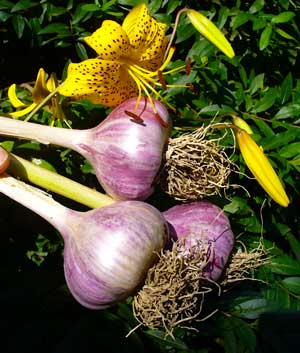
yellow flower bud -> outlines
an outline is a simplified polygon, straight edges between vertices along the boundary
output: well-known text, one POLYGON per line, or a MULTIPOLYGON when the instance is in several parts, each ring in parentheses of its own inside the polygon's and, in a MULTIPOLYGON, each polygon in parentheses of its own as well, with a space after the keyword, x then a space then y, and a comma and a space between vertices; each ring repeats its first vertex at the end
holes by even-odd
POLYGON ((202 35, 218 48, 226 55, 230 58, 233 58, 235 54, 232 47, 225 37, 223 33, 207 18, 199 12, 192 9, 187 9, 186 13, 189 19, 192 24, 200 33, 202 35))
POLYGON ((236 133, 236 137, 240 148, 241 153, 244 159, 246 164, 258 182, 271 198, 283 207, 287 207, 290 202, 288 197, 280 180, 269 161, 260 147, 256 143, 248 133, 248 132, 242 129, 238 129, 236 133))

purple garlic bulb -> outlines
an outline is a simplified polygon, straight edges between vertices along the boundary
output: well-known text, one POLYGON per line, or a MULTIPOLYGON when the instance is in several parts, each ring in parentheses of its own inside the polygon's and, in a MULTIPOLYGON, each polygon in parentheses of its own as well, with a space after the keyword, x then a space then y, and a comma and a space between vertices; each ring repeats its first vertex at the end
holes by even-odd
POLYGON ((170 122, 167 110, 161 103, 153 99, 157 114, 154 113, 153 108, 147 98, 142 98, 136 107, 137 98, 131 98, 117 107, 95 128, 80 130, 52 127, 0 117, 0 134, 34 140, 47 144, 50 143, 66 147, 75 150, 87 159, 91 164, 101 185, 110 196, 118 200, 144 200, 151 194, 162 162, 163 153, 170 134, 170 122))
POLYGON ((232 250, 234 242, 234 236, 231 230, 230 224, 228 219, 222 210, 218 207, 211 203, 202 201, 204 202, 194 202, 175 206, 162 213, 169 224, 170 237, 174 240, 185 240, 182 243, 185 250, 188 251, 199 242, 205 242, 208 246, 208 253, 206 257, 210 259, 204 270, 204 276, 212 280, 217 280, 220 276, 232 250))
POLYGON ((87 212, 81 221, 78 235, 65 237, 64 264, 65 275, 68 286, 73 295, 83 306, 94 309, 101 309, 109 306, 129 296, 136 288, 140 286, 147 272, 157 257, 156 253, 162 249, 167 239, 167 228, 160 212, 148 204, 138 201, 122 201, 115 204, 87 212))
POLYGON ((4 174, 0 178, 0 191, 16 201, 27 207, 45 219, 57 229, 63 237, 65 245, 64 254, 64 268, 66 281, 71 292, 78 302, 87 308, 96 309, 106 308, 127 297, 140 286, 148 270, 153 264, 157 257, 157 253, 163 249, 168 237, 168 229, 165 219, 157 209, 146 203, 139 201, 120 201, 108 206, 84 212, 75 211, 63 206, 38 189, 4 174))
MULTIPOLYGON (((81 154, 86 156, 95 167, 95 171, 102 186, 109 195, 116 199, 135 199, 142 200, 147 198, 153 191, 154 184, 162 162, 163 152, 169 137, 170 129, 163 126, 157 119, 150 104, 145 105, 145 99, 141 100, 139 107, 136 113, 143 119, 143 123, 138 123, 129 117, 126 112, 135 110, 136 98, 132 98, 114 109, 102 123, 97 127, 90 130, 89 134, 94 143, 79 145, 82 150, 81 154)), ((168 119, 168 112, 160 102, 156 101, 155 106, 160 117, 168 124, 170 123, 168 119)))

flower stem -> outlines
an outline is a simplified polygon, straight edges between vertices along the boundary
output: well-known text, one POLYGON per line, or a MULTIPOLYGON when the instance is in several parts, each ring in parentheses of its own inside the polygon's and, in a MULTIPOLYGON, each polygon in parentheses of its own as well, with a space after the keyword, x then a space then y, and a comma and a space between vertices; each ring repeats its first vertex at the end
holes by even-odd
POLYGON ((8 172, 13 175, 17 176, 39 186, 80 203, 91 208, 96 208, 106 206, 115 202, 112 198, 95 190, 80 184, 65 177, 41 167, 37 166, 30 162, 20 157, 10 153, 10 164, 8 168, 8 172))
POLYGON ((29 121, 34 115, 37 112, 51 99, 54 95, 58 93, 58 91, 61 87, 64 84, 61 84, 53 91, 40 102, 30 113, 25 120, 25 121, 29 121))
POLYGON ((168 55, 173 43, 175 36, 179 21, 181 14, 187 11, 189 9, 185 8, 182 8, 184 9, 179 10, 176 16, 176 17, 173 30, 168 44, 167 48, 165 52, 164 59, 163 61, 165 61, 168 55))
POLYGON ((29 185, 10 176, 5 173, 0 175, 0 192, 4 194, 12 199, 17 202, 28 208, 46 220, 56 228, 60 232, 68 227, 66 220, 69 212, 69 209, 61 204, 54 200, 41 190, 29 185))
POLYGON ((40 142, 44 144, 49 144, 49 143, 62 146, 73 149, 76 149, 76 143, 83 140, 86 133, 85 130, 79 130, 46 126, 40 124, 22 121, 0 116, 0 134, 6 136, 12 136, 29 140, 34 140, 40 142))

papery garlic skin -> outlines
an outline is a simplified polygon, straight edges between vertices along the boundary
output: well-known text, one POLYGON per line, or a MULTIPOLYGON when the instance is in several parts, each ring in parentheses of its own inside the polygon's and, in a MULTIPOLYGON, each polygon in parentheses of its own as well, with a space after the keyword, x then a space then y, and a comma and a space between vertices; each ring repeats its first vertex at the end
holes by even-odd
POLYGON ((178 205, 166 210, 163 214, 168 223, 170 231, 170 236, 175 240, 184 240, 184 250, 188 251, 199 242, 205 242, 209 245, 208 263, 203 272, 203 276, 215 281, 220 277, 229 257, 234 245, 234 236, 228 218, 220 208, 209 202, 202 201, 178 205))
POLYGON ((125 298, 141 285, 146 273, 157 258, 157 254, 163 249, 168 238, 168 229, 166 221, 162 214, 155 207, 140 201, 120 201, 108 206, 84 212, 79 212, 68 208, 59 203, 43 191, 3 173, 0 177, 0 192, 26 207, 42 217, 60 232, 65 244, 64 255, 64 265, 66 281, 72 294, 83 306, 93 309, 100 309, 108 307, 125 298))
POLYGON ((153 107, 148 98, 139 99, 135 97, 124 102, 117 107, 96 127, 82 130, 53 127, 22 121, 0 117, 0 134, 6 136, 13 136, 38 141, 45 144, 54 144, 75 150, 87 159, 91 164, 99 181, 106 192, 116 200, 144 200, 153 192, 157 177, 159 173, 163 157, 163 153, 166 147, 171 130, 171 123, 167 109, 161 103, 154 99, 152 101, 158 114, 153 111, 153 107), (160 121, 156 116, 159 115, 160 121))
POLYGON ((93 309, 101 309, 111 306, 130 295, 137 288, 141 285, 147 271, 157 258, 157 254, 162 250, 168 237, 168 230, 165 219, 160 212, 150 205, 139 201, 123 201, 106 207, 86 212, 84 221, 79 218, 76 236, 65 237, 64 264, 65 275, 68 286, 75 299, 85 307, 93 309))
POLYGON ((143 200, 150 196, 154 189, 156 178, 160 170, 164 151, 170 134, 170 121, 168 113, 166 109, 160 102, 153 100, 158 113, 161 118, 169 127, 162 126, 156 118, 148 99, 142 99, 135 110, 137 98, 132 98, 115 108, 99 126, 89 130, 89 135, 85 138, 94 142, 91 144, 80 144, 81 153, 87 157, 92 163, 99 181, 107 193, 115 199, 122 200, 143 200), (137 122, 126 113, 133 112, 143 120, 143 123, 137 122))

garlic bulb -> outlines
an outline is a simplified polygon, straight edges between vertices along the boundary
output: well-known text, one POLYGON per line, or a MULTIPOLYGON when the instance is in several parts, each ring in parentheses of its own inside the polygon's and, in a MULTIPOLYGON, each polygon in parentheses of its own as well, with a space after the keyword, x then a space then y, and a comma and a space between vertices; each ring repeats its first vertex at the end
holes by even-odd
POLYGON ((140 201, 120 201, 108 206, 84 212, 75 211, 63 206, 39 190, 3 173, 0 177, 0 191, 9 197, 27 207, 45 219, 55 227, 63 237, 65 245, 64 256, 64 270, 67 283, 72 294, 83 306, 94 309, 100 309, 108 307, 125 298, 139 287, 148 270, 156 259, 157 254, 164 246, 168 236, 166 221, 160 212, 152 206, 140 201))
POLYGON ((207 256, 208 262, 203 272, 204 276, 214 281, 219 278, 226 264, 234 244, 234 236, 228 218, 219 207, 209 202, 202 201, 178 205, 166 210, 163 214, 169 225, 170 233, 171 237, 175 240, 184 240, 183 245, 184 250, 183 254, 193 248, 198 243, 204 243, 207 247, 207 256))
MULTIPOLYGON (((162 162, 163 152, 170 134, 170 129, 162 125, 157 118, 147 98, 141 100, 135 110, 137 98, 131 98, 114 109, 103 122, 94 128, 82 130, 60 128, 52 127, 0 117, 0 134, 39 141, 46 144, 50 143, 66 147, 75 150, 87 159, 92 165, 100 184, 109 195, 118 200, 142 200, 147 198, 153 191, 154 184, 162 162), (136 120, 131 116, 138 116, 136 120)), ((158 114, 161 119, 166 125, 170 125, 169 116, 167 110, 160 102, 153 100, 158 114)))

